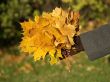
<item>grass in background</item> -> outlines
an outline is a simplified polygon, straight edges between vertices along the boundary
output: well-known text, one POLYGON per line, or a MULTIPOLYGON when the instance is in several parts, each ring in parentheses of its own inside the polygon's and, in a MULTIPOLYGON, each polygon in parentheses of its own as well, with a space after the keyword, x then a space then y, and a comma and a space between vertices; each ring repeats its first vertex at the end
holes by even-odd
POLYGON ((39 62, 34 62, 33 59, 28 56, 28 57, 24 55, 17 56, 11 55, 5 55, 1 57, 0 58, 0 82, 110 82, 110 62, 107 61, 108 57, 106 57, 99 59, 95 61, 89 61, 86 56, 84 52, 80 53, 73 57, 73 63, 70 72, 66 70, 66 68, 64 64, 59 64, 51 66, 50 64, 44 62, 38 61, 39 62))

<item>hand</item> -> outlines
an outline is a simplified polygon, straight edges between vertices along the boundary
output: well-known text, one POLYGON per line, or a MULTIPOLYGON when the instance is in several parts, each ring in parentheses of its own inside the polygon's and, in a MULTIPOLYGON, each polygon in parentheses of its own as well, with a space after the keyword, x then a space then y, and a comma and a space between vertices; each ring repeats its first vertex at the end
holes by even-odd
POLYGON ((79 36, 74 36, 73 39, 75 43, 72 47, 71 49, 62 49, 61 51, 63 58, 58 58, 61 60, 65 59, 66 57, 74 55, 82 51, 84 51, 84 49, 79 36))

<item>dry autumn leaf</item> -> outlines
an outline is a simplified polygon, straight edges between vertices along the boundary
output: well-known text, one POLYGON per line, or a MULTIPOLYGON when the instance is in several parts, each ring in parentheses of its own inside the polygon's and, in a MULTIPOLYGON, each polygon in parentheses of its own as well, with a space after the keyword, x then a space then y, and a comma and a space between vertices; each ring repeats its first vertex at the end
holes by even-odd
POLYGON ((47 54, 50 56, 50 63, 52 64, 57 63, 58 60, 59 62, 59 57, 62 57, 61 50, 63 48, 67 49, 71 49, 71 46, 75 44, 74 43, 73 37, 78 34, 77 33, 79 27, 78 26, 79 14, 78 12, 68 11, 64 10, 60 8, 54 8, 56 9, 52 11, 54 12, 48 13, 45 12, 41 15, 43 16, 35 16, 35 17, 34 21, 30 20, 30 18, 28 22, 25 22, 21 23, 21 25, 23 29, 23 37, 21 42, 20 45, 21 50, 24 52, 32 53, 35 61, 37 60, 44 59, 47 54))

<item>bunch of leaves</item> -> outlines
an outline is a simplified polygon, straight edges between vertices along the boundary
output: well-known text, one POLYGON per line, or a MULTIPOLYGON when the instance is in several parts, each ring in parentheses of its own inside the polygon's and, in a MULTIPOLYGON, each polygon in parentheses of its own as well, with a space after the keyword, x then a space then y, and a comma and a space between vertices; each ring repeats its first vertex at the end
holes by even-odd
POLYGON ((78 22, 79 18, 79 14, 78 12, 74 12, 69 10, 67 11, 60 8, 54 8, 56 9, 52 11, 54 12, 49 13, 45 12, 41 15, 43 16, 35 16, 35 19, 33 20, 29 19, 29 20, 22 23, 21 24, 21 25, 23 29, 23 37, 20 45, 21 51, 26 52, 30 53, 28 54, 33 54, 35 62, 37 60, 44 59, 47 54, 49 55, 50 59, 50 63, 52 64, 57 63, 58 60, 59 62, 59 57, 62 57, 61 50, 62 49, 71 49, 72 45, 74 45, 74 42, 73 37, 76 36, 79 28, 78 22))

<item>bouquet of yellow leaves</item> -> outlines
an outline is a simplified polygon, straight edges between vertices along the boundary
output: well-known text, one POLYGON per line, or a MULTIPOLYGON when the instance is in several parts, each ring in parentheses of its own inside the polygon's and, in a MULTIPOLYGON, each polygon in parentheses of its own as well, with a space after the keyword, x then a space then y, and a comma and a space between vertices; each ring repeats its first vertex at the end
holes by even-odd
POLYGON ((78 12, 68 11, 64 10, 60 8, 54 8, 56 9, 52 11, 54 12, 48 13, 45 12, 41 15, 43 16, 35 16, 35 19, 33 20, 29 20, 22 23, 20 23, 23 29, 23 36, 22 40, 20 44, 21 51, 26 52, 30 53, 28 54, 33 54, 35 62, 37 60, 44 59, 46 55, 49 55, 50 59, 50 64, 54 64, 58 62, 60 57, 61 59, 62 57, 61 49, 71 49, 72 45, 74 45, 74 42, 73 37, 76 36, 79 28, 78 22, 79 18, 79 14, 78 12))

